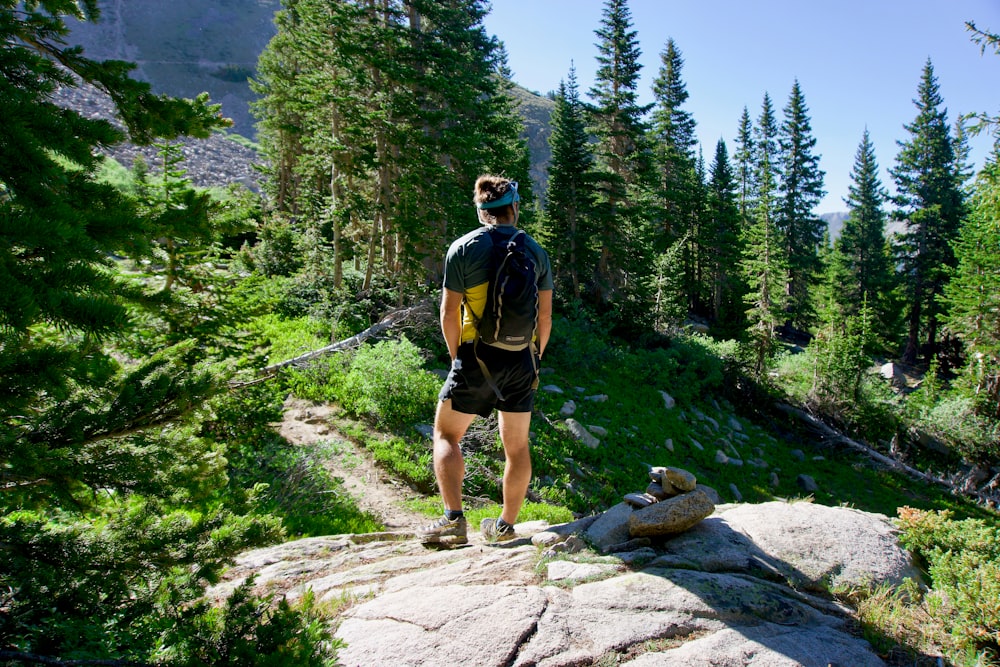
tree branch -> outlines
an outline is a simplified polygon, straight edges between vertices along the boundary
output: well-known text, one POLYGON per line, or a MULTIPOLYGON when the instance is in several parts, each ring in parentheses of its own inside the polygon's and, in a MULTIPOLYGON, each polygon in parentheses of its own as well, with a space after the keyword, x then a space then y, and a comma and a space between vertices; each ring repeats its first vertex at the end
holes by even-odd
POLYGON ((970 492, 962 490, 950 480, 923 472, 877 451, 866 444, 849 438, 840 432, 824 423, 804 410, 780 402, 775 404, 778 409, 806 423, 820 435, 825 441, 846 445, 866 455, 872 459, 892 469, 917 479, 935 484, 944 487, 956 495, 963 495, 987 504, 993 504, 997 501, 985 494, 975 491, 970 492))
POLYGON ((365 340, 386 330, 403 321, 422 306, 415 306, 408 308, 392 311, 376 324, 361 332, 349 338, 288 360, 273 364, 257 371, 258 379, 244 382, 233 382, 229 384, 230 388, 238 388, 259 382, 275 375, 279 370, 292 366, 300 366, 318 357, 356 346, 365 340))

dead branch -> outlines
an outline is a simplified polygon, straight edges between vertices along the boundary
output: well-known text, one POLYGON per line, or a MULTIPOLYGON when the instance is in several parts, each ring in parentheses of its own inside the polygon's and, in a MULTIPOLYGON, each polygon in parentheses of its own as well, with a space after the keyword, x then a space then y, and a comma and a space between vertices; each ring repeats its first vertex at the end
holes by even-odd
POLYGON ((301 366, 318 357, 358 346, 363 341, 405 321, 412 314, 422 309, 424 305, 419 305, 396 310, 389 313, 379 322, 365 330, 349 338, 301 355, 294 358, 270 365, 257 371, 255 379, 247 381, 234 381, 229 383, 230 388, 239 388, 264 381, 276 375, 281 369, 293 366, 301 366))
POLYGON ((804 422, 820 436, 824 441, 836 444, 843 444, 864 454, 870 458, 893 470, 900 472, 919 480, 932 483, 943 487, 956 495, 963 495, 991 506, 996 501, 985 494, 975 491, 967 491, 960 488, 950 480, 923 472, 881 453, 864 443, 851 439, 805 411, 783 403, 775 403, 778 409, 804 422))

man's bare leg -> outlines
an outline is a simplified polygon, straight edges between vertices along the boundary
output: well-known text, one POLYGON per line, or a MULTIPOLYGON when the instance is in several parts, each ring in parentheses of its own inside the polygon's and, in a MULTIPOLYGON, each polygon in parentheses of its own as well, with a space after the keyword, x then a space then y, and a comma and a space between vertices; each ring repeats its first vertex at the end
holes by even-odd
POLYGON ((530 483, 532 470, 529 446, 530 412, 499 412, 499 425, 501 438, 504 448, 506 461, 503 478, 503 509, 501 517, 507 524, 514 525, 524 501, 530 483))
POLYGON ((459 443, 474 419, 475 415, 458 412, 452 409, 450 399, 438 402, 433 435, 433 453, 434 469, 439 489, 445 509, 456 511, 462 509, 462 485, 465 473, 464 460, 459 443))

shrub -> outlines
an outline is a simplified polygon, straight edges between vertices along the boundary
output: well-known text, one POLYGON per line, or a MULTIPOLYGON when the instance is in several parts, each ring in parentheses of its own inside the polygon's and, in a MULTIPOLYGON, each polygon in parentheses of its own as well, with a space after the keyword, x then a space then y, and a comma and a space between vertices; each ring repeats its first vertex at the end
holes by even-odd
POLYGON ((423 362, 418 349, 404 337, 398 341, 382 341, 373 346, 365 346, 358 350, 345 377, 341 399, 342 405, 353 414, 370 419, 380 426, 397 428, 432 419, 440 382, 437 377, 422 368, 423 362))
POLYGON ((950 511, 922 511, 904 507, 899 509, 899 523, 903 531, 900 542, 917 553, 926 560, 934 591, 940 594, 940 611, 953 617, 952 633, 958 647, 962 649, 990 650, 996 656, 1000 651, 1000 526, 990 525, 980 519, 953 520, 950 511))

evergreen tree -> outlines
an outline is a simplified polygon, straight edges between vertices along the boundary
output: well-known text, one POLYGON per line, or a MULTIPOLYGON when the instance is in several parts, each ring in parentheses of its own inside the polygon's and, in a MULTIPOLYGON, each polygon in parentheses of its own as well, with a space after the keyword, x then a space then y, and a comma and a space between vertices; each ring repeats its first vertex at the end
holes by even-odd
POLYGON ((593 161, 585 125, 585 109, 579 96, 575 67, 571 67, 567 81, 560 83, 551 117, 552 134, 549 139, 552 157, 548 172, 548 186, 545 212, 546 224, 542 236, 551 257, 556 284, 555 294, 577 303, 583 294, 583 281, 589 278, 588 268, 597 260, 590 241, 594 233, 591 218, 593 207, 593 161))
POLYGON ((237 551, 277 538, 280 529, 273 520, 240 518, 207 501, 224 483, 225 460, 212 440, 198 437, 192 415, 219 386, 218 374, 198 361, 196 341, 184 341, 143 360, 129 359, 116 344, 135 331, 134 308, 146 295, 115 269, 114 256, 147 253, 163 227, 135 201, 97 179, 101 149, 129 138, 139 145, 187 134, 203 137, 227 123, 203 95, 192 102, 153 95, 148 85, 129 78, 132 64, 91 60, 66 45, 67 20, 97 20, 97 0, 36 0, 0 2, 0 104, 5 112, 0 137, 0 383, 0 542, 5 556, 0 560, 0 641, 6 660, 64 664, 149 664, 158 648, 169 652, 171 640, 196 635, 208 615, 193 608, 205 585, 237 551), (126 126, 124 131, 53 103, 55 88, 89 85, 108 93, 126 126))
POLYGON ((958 266, 952 279, 944 289, 943 304, 947 306, 946 325, 966 344, 967 364, 964 377, 980 413, 1000 420, 1000 254, 997 250, 1000 245, 1000 148, 995 147, 989 160, 978 176, 968 215, 964 221, 954 247, 958 266))
POLYGON ((738 206, 741 220, 745 223, 750 219, 750 212, 754 189, 754 169, 753 164, 755 148, 753 140, 753 124, 747 108, 744 106, 738 126, 737 149, 735 156, 737 184, 738 206))
POLYGON ((683 59, 673 40, 669 39, 661 56, 661 67, 653 85, 655 104, 652 116, 652 138, 658 178, 659 215, 663 217, 657 233, 657 247, 661 249, 683 236, 687 239, 682 254, 683 280, 680 285, 690 310, 705 311, 708 290, 704 282, 704 242, 700 219, 702 213, 703 183, 696 170, 695 148, 697 144, 695 132, 696 124, 691 114, 682 108, 688 97, 682 78, 683 59))
POLYGON ((652 176, 650 154, 646 141, 646 128, 643 118, 649 108, 638 104, 637 86, 641 67, 637 35, 631 26, 631 16, 625 0, 606 0, 601 26, 596 32, 598 39, 598 71, 590 95, 594 102, 591 115, 591 132, 595 137, 596 166, 600 175, 595 206, 599 255, 595 275, 595 301, 602 309, 614 312, 621 322, 640 327, 648 313, 650 300, 648 281, 652 274, 649 264, 651 253, 648 215, 652 176))
POLYGON ((883 206, 887 196, 878 174, 879 168, 867 128, 857 151, 851 175, 852 180, 846 200, 849 210, 842 232, 835 245, 834 260, 842 265, 844 272, 836 282, 833 295, 847 316, 857 316, 861 303, 867 303, 872 319, 872 332, 881 332, 884 344, 892 341, 898 318, 898 305, 895 299, 895 276, 891 255, 885 234, 886 216, 883 206))
POLYGON ((472 227, 476 219, 469 214, 468 197, 476 177, 485 171, 501 172, 522 182, 522 219, 529 224, 533 215, 527 146, 520 137, 522 124, 512 99, 504 54, 499 42, 487 36, 482 25, 486 4, 480 0, 395 0, 379 3, 285 0, 287 15, 272 43, 274 65, 262 57, 262 70, 270 77, 261 89, 267 96, 257 105, 273 165, 291 165, 291 181, 298 183, 291 209, 306 217, 314 243, 333 245, 334 282, 339 285, 340 261, 350 253, 365 271, 361 289, 369 292, 376 279, 391 280, 401 287, 436 282, 442 248, 450 238, 472 227))
POLYGON ((812 135, 808 110, 799 84, 796 80, 784 111, 784 119, 779 129, 780 161, 780 201, 777 216, 777 225, 783 236, 787 263, 786 292, 786 314, 790 323, 800 328, 806 329, 814 320, 815 310, 810 301, 811 288, 818 283, 820 269, 817 251, 826 225, 813 213, 815 208, 824 195, 823 184, 824 172, 819 169, 819 156, 814 154, 816 140, 812 135))
POLYGON ((744 326, 743 303, 743 285, 738 266, 742 255, 741 222, 738 204, 738 186, 729 161, 725 142, 720 139, 717 144, 714 158, 710 168, 707 213, 705 225, 707 231, 705 249, 708 271, 708 281, 711 288, 711 317, 721 337, 738 337, 744 326))
POLYGON ((915 104, 919 113, 913 122, 905 126, 910 136, 909 140, 899 142, 900 149, 894 167, 890 171, 896 186, 897 217, 906 223, 906 232, 900 236, 898 245, 899 261, 902 265, 906 293, 907 325, 908 331, 903 360, 909 364, 916 361, 923 332, 929 351, 935 350, 941 309, 937 298, 942 292, 955 261, 951 245, 957 234, 964 204, 960 186, 963 177, 956 161, 954 140, 949 132, 946 109, 940 108, 943 103, 932 64, 929 58, 924 67, 915 104))
POLYGON ((744 297, 748 322, 748 343, 750 347, 752 370, 756 377, 762 377, 773 354, 776 341, 776 330, 784 303, 784 286, 787 271, 784 252, 785 246, 776 224, 778 197, 777 174, 778 130, 770 97, 765 93, 761 114, 754 129, 754 195, 749 213, 752 217, 744 237, 744 252, 741 265, 748 290, 744 297))

